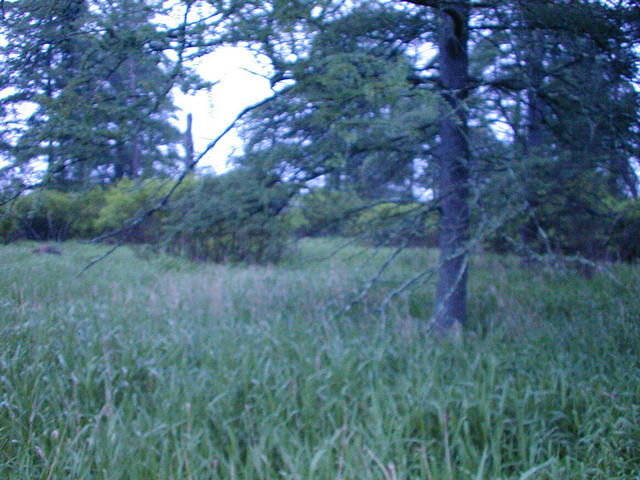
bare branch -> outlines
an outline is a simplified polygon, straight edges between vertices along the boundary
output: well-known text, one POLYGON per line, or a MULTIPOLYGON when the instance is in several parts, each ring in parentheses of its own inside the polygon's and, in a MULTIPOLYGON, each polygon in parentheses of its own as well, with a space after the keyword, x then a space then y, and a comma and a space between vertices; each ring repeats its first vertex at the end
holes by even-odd
POLYGON ((76 274, 75 278, 78 278, 93 266, 103 260, 109 256, 119 248, 122 244, 122 242, 119 242, 114 245, 106 252, 104 254, 88 263, 81 271, 76 274))

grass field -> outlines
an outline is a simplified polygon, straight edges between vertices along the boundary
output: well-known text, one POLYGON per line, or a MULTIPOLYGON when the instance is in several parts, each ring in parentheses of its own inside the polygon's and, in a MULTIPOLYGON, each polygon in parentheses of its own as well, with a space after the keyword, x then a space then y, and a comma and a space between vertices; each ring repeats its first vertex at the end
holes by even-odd
POLYGON ((570 273, 521 269, 515 260, 487 255, 474 259, 470 283, 470 326, 459 335, 439 341, 424 333, 433 290, 429 281, 392 299, 383 319, 375 309, 388 293, 436 259, 433 252, 406 251, 371 290, 365 300, 342 315, 335 315, 378 269, 385 257, 353 246, 330 256, 336 241, 304 241, 281 267, 238 267, 190 264, 171 257, 138 255, 124 247, 77 278, 77 273, 106 248, 73 243, 60 245, 63 255, 32 255, 33 244, 0 245, 0 479, 597 479, 640 479, 640 294, 640 267, 619 266, 588 279, 570 273))

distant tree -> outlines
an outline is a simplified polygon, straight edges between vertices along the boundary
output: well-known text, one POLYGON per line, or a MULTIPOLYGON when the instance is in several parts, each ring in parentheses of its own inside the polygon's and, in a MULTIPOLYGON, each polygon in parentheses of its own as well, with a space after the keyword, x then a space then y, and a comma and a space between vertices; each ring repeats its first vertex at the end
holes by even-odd
POLYGON ((79 56, 83 50, 88 50, 88 45, 78 39, 88 15, 88 4, 84 1, 45 2, 40 0, 28 0, 24 2, 13 2, 4 6, 2 29, 5 42, 0 53, 2 57, 1 85, 3 94, 2 102, 3 114, 19 114, 21 110, 30 109, 32 113, 25 124, 11 122, 13 118, 4 116, 3 146, 5 156, 13 156, 17 165, 25 165, 30 158, 38 158, 47 162, 49 171, 53 173, 58 163, 57 152, 72 142, 71 132, 65 137, 56 138, 52 132, 54 123, 66 118, 56 118, 51 108, 55 100, 60 97, 65 88, 73 89, 73 80, 78 74, 81 63, 79 56))
POLYGON ((2 155, 13 169, 26 169, 38 162, 46 163, 46 183, 67 187, 114 181, 125 176, 133 178, 174 171, 182 161, 178 148, 182 137, 170 120, 176 109, 171 100, 171 90, 179 85, 185 88, 197 87, 200 80, 182 65, 181 57, 192 38, 178 28, 163 27, 153 19, 165 11, 160 3, 140 0, 123 0, 115 2, 25 0, 6 4, 1 31, 5 41, 0 50, 0 75, 2 116, 5 127, 2 136, 2 155), (165 52, 177 52, 178 60, 170 59, 165 52), (27 115, 26 121, 17 121, 18 117, 27 115))
POLYGON ((501 108, 501 118, 510 126, 514 149, 507 157, 510 171, 516 173, 512 188, 520 191, 520 200, 527 206, 520 228, 520 239, 510 239, 525 256, 551 249, 566 253, 577 253, 590 257, 602 256, 616 214, 613 203, 637 196, 637 179, 631 160, 638 155, 637 135, 639 98, 633 84, 636 76, 634 41, 626 27, 632 12, 620 4, 615 8, 599 3, 576 2, 569 7, 561 2, 518 2, 495 11, 494 19, 510 26, 491 35, 500 52, 492 66, 489 99, 501 108))

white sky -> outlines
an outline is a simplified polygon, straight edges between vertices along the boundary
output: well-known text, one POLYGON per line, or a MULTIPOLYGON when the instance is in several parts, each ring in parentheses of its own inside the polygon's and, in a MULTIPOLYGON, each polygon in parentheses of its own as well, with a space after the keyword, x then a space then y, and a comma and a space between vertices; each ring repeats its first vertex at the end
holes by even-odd
MULTIPOLYGON (((193 118, 192 130, 195 154, 202 152, 213 138, 218 136, 233 120, 241 110, 273 94, 267 79, 257 74, 266 75, 269 69, 267 65, 261 64, 251 52, 239 47, 224 47, 198 61, 197 71, 205 81, 219 82, 209 91, 202 91, 195 95, 186 95, 179 91, 174 92, 175 103, 181 110, 177 120, 179 129, 184 131, 186 127, 186 115, 191 112, 193 118)), ((241 152, 242 142, 235 131, 231 131, 200 161, 199 168, 210 168, 220 173, 228 169, 227 162, 232 154, 241 152)))

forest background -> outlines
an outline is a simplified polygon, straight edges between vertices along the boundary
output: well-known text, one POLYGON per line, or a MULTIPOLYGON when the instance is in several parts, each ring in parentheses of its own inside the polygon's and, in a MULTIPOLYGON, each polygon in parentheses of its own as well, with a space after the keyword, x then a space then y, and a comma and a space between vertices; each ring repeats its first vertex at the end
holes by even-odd
POLYGON ((633 260, 638 254, 638 99, 637 80, 638 6, 633 2, 293 1, 123 2, 30 0, 2 3, 2 157, 2 239, 54 240, 81 238, 151 244, 196 260, 271 262, 281 259, 292 236, 339 235, 372 245, 437 247, 441 253, 433 320, 443 331, 466 320, 466 286, 470 254, 483 249, 518 254, 525 263, 572 265, 589 273, 601 262, 633 260), (227 44, 253 51, 267 67, 273 95, 247 108, 201 152, 194 151, 191 123, 183 133, 171 121, 176 112, 173 91, 195 92, 212 88, 193 68, 194 63, 227 44), (246 145, 229 173, 217 176, 194 174, 196 165, 230 129, 240 127, 246 145))

